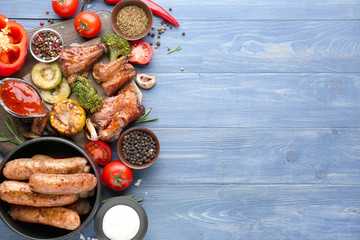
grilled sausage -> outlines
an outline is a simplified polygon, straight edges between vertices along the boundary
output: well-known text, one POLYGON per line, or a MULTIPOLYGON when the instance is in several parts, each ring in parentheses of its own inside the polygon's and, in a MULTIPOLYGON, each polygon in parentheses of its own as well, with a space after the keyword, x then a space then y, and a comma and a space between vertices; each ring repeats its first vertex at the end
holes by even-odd
POLYGON ((3 174, 6 178, 14 180, 27 180, 34 173, 40 172, 43 173, 64 174, 68 174, 86 172, 90 172, 90 167, 87 163, 86 159, 82 157, 76 157, 60 159, 49 159, 47 156, 43 159, 37 157, 35 158, 24 158, 12 160, 5 164, 5 166, 3 170, 3 174))
POLYGON ((88 173, 64 174, 52 174, 36 173, 31 175, 29 181, 29 185, 31 190, 35 192, 46 194, 77 194, 93 190, 96 186, 97 182, 95 175, 88 173))
POLYGON ((80 226, 80 218, 78 214, 74 211, 63 207, 51 207, 47 208, 43 207, 40 208, 36 207, 25 206, 13 205, 10 209, 9 213, 12 218, 19 221, 26 222, 43 224, 65 229, 69 230, 73 230, 80 226))
POLYGON ((92 207, 90 201, 86 199, 78 199, 77 201, 69 205, 63 206, 65 207, 72 210, 76 212, 80 215, 85 215, 89 213, 92 207))
POLYGON ((13 204, 25 205, 39 207, 43 207, 62 206, 70 204, 76 201, 79 197, 75 194, 57 195, 42 194, 33 192, 30 188, 28 183, 15 181, 5 181, 0 184, 0 198, 4 201, 13 204))

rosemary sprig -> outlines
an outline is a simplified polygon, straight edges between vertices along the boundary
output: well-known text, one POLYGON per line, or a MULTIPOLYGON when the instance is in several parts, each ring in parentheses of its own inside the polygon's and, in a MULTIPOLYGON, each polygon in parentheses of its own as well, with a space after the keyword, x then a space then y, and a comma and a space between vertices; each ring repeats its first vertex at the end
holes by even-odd
POLYGON ((147 115, 149 114, 152 109, 151 106, 145 113, 144 115, 140 117, 138 121, 135 123, 141 123, 157 120, 158 118, 159 117, 148 119, 147 120, 147 115))
POLYGON ((173 52, 175 52, 181 50, 181 48, 182 47, 178 46, 177 47, 169 51, 168 54, 169 54, 173 52))
POLYGON ((10 116, 8 114, 8 120, 6 121, 4 121, 6 126, 13 136, 10 136, 4 133, 1 133, 0 131, 0 142, 4 142, 9 141, 13 143, 18 145, 23 143, 26 141, 20 132, 19 134, 17 130, 14 122, 10 116))
MULTIPOLYGON (((136 200, 135 195, 120 195, 123 197, 127 197, 131 198, 136 201, 139 202, 143 201, 144 199, 144 197, 140 198, 142 199, 137 199, 136 200)), ((115 197, 110 197, 112 198, 104 199, 103 198, 102 203, 104 203, 113 198, 115 197)))

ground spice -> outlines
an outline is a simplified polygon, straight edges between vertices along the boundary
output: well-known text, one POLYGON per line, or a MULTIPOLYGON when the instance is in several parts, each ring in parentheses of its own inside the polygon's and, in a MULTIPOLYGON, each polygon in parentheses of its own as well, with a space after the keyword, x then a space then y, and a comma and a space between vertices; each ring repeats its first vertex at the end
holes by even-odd
POLYGON ((145 32, 146 29, 149 21, 146 12, 141 8, 135 5, 131 5, 125 7, 121 9, 117 15, 117 20, 116 24, 120 31, 121 32, 125 35, 129 37, 135 37, 140 35, 145 32))

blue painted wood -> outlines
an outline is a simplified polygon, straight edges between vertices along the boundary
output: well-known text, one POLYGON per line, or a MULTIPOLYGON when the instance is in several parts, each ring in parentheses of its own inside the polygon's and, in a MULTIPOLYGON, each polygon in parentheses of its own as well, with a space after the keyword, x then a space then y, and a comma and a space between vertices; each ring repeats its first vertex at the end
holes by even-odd
MULTIPOLYGON (((139 72, 157 76, 157 83, 154 88, 143 92, 143 102, 146 107, 153 107, 150 117, 159 117, 158 121, 141 124, 155 131, 161 142, 161 154, 156 164, 145 170, 134 171, 134 183, 141 179, 140 187, 133 185, 123 193, 114 192, 105 187, 104 198, 124 194, 134 194, 138 197, 145 197, 143 204, 150 221, 147 239, 360 239, 359 224, 360 195, 359 180, 360 167, 359 72, 360 67, 359 38, 360 1, 356 0, 303 0, 297 1, 279 0, 179 1, 155 0, 166 9, 173 7, 172 15, 179 19, 181 26, 165 32, 160 39, 161 45, 148 66, 135 66, 139 72), (178 44, 182 47, 181 51, 168 55, 167 48, 175 48, 178 44)), ((50 1, 15 0, 10 4, 2 4, 0 13, 18 21, 27 29, 38 28, 40 22, 49 18, 62 21, 52 10, 50 1)), ((102 1, 91 1, 87 9, 92 11, 105 10, 111 11, 113 6, 107 5, 102 1)), ((0 222, 0 239, 20 239, 0 222)), ((84 237, 95 237, 92 223, 83 230, 84 237)), ((117 159, 116 144, 112 142, 113 160, 117 159)), ((161 18, 154 17, 154 26, 159 27, 161 18)), ((146 41, 155 43, 158 38, 145 37, 146 41)), ((72 240, 79 239, 77 235, 72 240)))
MULTIPOLYGON (((181 240, 204 239, 208 240, 219 239, 278 239, 285 240, 289 239, 326 240, 339 239, 358 240, 360 233, 359 227, 360 221, 360 215, 359 186, 348 186, 344 185, 332 186, 292 185, 221 185, 215 183, 210 185, 141 185, 133 188, 131 192, 140 197, 144 196, 143 206, 147 212, 149 221, 149 227, 145 240, 156 239, 177 239, 181 240)), ((0 226, 0 234, 8 239, 22 239, 0 226)), ((90 224, 82 233, 87 237, 96 237, 90 224)), ((79 234, 70 240, 80 240, 79 234)))
MULTIPOLYGON (((170 14, 181 21, 201 21, 205 20, 218 21, 225 20, 229 21, 242 20, 270 20, 274 19, 287 20, 321 19, 325 20, 332 19, 358 19, 360 16, 360 3, 356 0, 329 0, 325 1, 301 0, 297 1, 279 0, 266 1, 266 0, 255 1, 251 0, 234 0, 218 1, 200 0, 196 1, 188 0, 179 1, 159 0, 154 1, 167 10, 171 7, 173 9, 170 14)), ((32 0, 24 0, 20 2, 15 1, 11 4, 4 4, 1 9, 0 12, 7 13, 7 17, 12 18, 20 18, 45 19, 49 17, 59 19, 59 17, 53 11, 49 1, 37 1, 35 5, 32 0), (23 11, 19 15, 19 9, 27 9, 23 11), (44 12, 49 10, 49 16, 44 12)), ((92 0, 85 9, 91 11, 106 10, 111 11, 114 6, 105 4, 103 0, 97 1, 92 0)))
POLYGON ((147 123, 150 127, 180 127, 184 128, 191 127, 232 127, 279 128, 297 127, 302 128, 324 127, 331 128, 360 127, 360 122, 358 115, 360 108, 360 100, 358 94, 360 87, 359 74, 216 74, 211 73, 207 74, 201 73, 159 74, 149 72, 157 77, 157 85, 149 91, 143 91, 145 107, 153 107, 151 114, 160 117, 159 121, 147 123))
MULTIPOLYGON (((180 28, 168 30, 159 39, 147 36, 143 39, 154 44, 159 40, 162 44, 158 49, 154 49, 153 60, 146 67, 138 67, 138 69, 156 73, 180 73, 183 67, 185 72, 196 73, 319 73, 359 73, 360 58, 358 33, 360 32, 359 21, 355 20, 341 21, 335 20, 333 21, 240 21, 235 24, 222 21, 201 21, 195 22, 185 21, 180 28), (179 45, 182 47, 182 51, 167 55, 167 48, 172 49, 179 45), (183 30, 187 35, 182 36, 183 30)), ((154 23, 156 27, 161 26, 158 19, 154 23)), ((39 27, 37 19, 34 25, 28 25, 32 27, 39 27)))

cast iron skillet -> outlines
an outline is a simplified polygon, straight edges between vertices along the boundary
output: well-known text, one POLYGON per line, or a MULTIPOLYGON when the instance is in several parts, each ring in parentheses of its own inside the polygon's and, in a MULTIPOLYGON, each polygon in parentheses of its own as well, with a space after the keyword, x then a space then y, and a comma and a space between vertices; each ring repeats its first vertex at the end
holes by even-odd
POLYGON ((81 156, 86 158, 91 166, 91 173, 95 174, 98 182, 94 196, 89 198, 92 206, 92 209, 88 215, 80 216, 81 220, 81 225, 76 229, 72 231, 39 224, 25 223, 13 220, 8 213, 10 206, 11 205, 1 200, 0 201, 0 215, 3 222, 13 231, 23 237, 28 239, 37 240, 49 239, 54 240, 66 239, 78 233, 91 221, 98 209, 101 200, 102 184, 100 171, 97 165, 92 162, 92 161, 85 151, 73 142, 62 138, 50 137, 42 137, 25 142, 17 147, 4 158, 0 165, 0 182, 6 180, 2 173, 2 170, 6 162, 19 158, 29 158, 36 154, 44 154, 56 158, 64 158, 68 157, 81 156))

